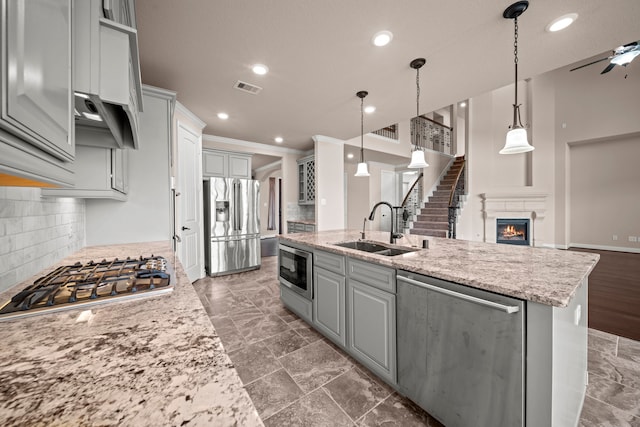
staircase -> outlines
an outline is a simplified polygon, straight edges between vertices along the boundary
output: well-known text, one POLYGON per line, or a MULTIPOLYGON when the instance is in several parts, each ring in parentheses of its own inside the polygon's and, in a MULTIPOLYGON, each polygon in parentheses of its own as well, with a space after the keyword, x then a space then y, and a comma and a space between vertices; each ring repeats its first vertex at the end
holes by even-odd
POLYGON ((461 169, 464 167, 464 156, 456 158, 447 172, 443 177, 437 186, 433 194, 424 205, 421 209, 412 225, 410 232, 412 234, 439 237, 447 237, 449 226, 448 221, 449 203, 452 192, 455 190, 456 178, 461 169))

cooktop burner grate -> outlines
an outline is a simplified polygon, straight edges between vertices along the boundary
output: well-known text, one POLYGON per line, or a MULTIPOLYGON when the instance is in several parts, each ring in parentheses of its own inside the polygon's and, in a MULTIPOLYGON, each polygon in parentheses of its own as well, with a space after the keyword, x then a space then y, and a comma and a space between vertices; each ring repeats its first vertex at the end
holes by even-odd
POLYGON ((0 310, 0 320, 20 317, 47 312, 93 305, 120 300, 153 296, 173 290, 173 280, 171 268, 165 258, 153 256, 147 257, 106 260, 62 266, 42 277, 14 296, 0 310))

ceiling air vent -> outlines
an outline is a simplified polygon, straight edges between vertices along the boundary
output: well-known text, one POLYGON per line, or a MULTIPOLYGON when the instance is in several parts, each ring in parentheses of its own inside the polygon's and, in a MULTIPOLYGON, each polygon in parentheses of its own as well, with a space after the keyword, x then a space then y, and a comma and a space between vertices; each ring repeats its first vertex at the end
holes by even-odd
POLYGON ((234 88, 252 94, 258 94, 262 89, 261 87, 244 82, 243 82, 239 80, 234 84, 234 88))

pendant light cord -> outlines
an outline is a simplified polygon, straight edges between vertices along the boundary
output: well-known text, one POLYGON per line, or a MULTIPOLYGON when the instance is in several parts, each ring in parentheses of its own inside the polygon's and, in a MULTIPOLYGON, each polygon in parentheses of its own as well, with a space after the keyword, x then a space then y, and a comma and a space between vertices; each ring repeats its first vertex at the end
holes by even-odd
POLYGON ((416 149, 421 148, 421 145, 418 131, 419 125, 419 103, 420 91, 419 72, 420 68, 416 68, 416 88, 417 86, 416 92, 417 96, 416 97, 416 116, 414 134, 415 132, 415 143, 416 149))
POLYGON ((525 127, 522 125, 518 101, 518 20, 517 15, 514 19, 514 52, 515 86, 515 98, 513 106, 514 108, 514 113, 512 129, 525 127))
POLYGON ((361 100, 361 146, 360 159, 360 163, 364 163, 363 148, 363 124, 364 116, 363 105, 364 97, 362 97, 361 100))
POLYGON ((518 79, 518 19, 519 18, 515 17, 514 22, 514 54, 515 76, 515 99, 514 106, 518 105, 517 95, 518 91, 517 85, 518 79))

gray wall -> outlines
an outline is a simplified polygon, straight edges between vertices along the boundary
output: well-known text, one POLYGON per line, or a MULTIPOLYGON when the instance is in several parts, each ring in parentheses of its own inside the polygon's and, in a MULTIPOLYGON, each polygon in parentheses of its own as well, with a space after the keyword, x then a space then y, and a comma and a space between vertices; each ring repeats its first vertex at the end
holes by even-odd
POLYGON ((57 198, 40 199, 40 188, 0 187, 0 291, 7 289, 29 278, 40 271, 83 247, 85 238, 85 204, 83 199, 57 198))

